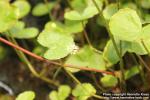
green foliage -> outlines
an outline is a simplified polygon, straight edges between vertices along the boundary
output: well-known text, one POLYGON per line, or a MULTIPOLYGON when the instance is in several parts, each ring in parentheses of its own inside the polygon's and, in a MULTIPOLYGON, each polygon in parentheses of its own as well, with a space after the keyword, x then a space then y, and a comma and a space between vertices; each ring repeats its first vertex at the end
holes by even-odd
POLYGON ((54 23, 50 23, 46 24, 45 28, 40 34, 38 38, 38 42, 43 46, 48 48, 49 50, 48 49, 44 55, 45 58, 50 59, 59 59, 65 57, 72 52, 75 46, 75 44, 73 40, 73 37, 69 34, 65 33, 60 29, 62 28, 56 27, 58 26, 54 23))
POLYGON ((15 22, 17 23, 7 31, 9 32, 2 33, 5 35, 16 38, 21 39, 25 39, 32 38, 36 36, 37 36, 38 32, 39 32, 38 29, 33 27, 25 28, 25 23, 20 21, 17 21, 19 22, 15 22))
POLYGON ((34 100, 35 96, 35 93, 32 91, 26 91, 22 93, 21 93, 17 96, 16 100, 34 100))
POLYGON ((86 9, 82 12, 84 13, 80 13, 76 11, 75 10, 71 11, 65 13, 65 18, 71 20, 85 20, 92 17, 97 14, 98 14, 98 12, 96 8, 94 7, 89 7, 85 8, 86 9))
POLYGON ((103 15, 106 20, 109 20, 112 16, 113 15, 118 11, 117 4, 115 3, 113 4, 111 4, 106 7, 103 11, 103 15))
POLYGON ((149 31, 150 33, 150 24, 147 24, 149 25, 144 26, 142 30, 141 37, 141 39, 145 40, 149 40, 150 36, 149 31))
POLYGON ((150 14, 145 14, 144 16, 144 20, 143 24, 148 23, 150 23, 150 14))
MULTIPOLYGON (((113 41, 109 40, 106 45, 104 49, 103 56, 106 61, 107 61, 107 66, 111 66, 111 65, 115 64, 120 60, 119 57, 116 52, 112 42, 113 41)), ((116 39, 116 41, 115 41, 119 50, 123 50, 120 52, 122 52, 122 56, 125 54, 129 45, 128 46, 127 42, 122 42, 124 41, 120 42, 121 41, 116 39)))
POLYGON ((90 97, 96 93, 96 90, 91 84, 87 83, 81 83, 83 84, 79 84, 73 89, 72 94, 72 95, 76 97, 76 100, 86 100, 90 97))
POLYGON ((100 79, 101 82, 104 87, 115 87, 118 83, 118 79, 115 77, 111 75, 106 75, 100 79))
POLYGON ((143 8, 148 9, 150 8, 150 0, 141 0, 140 3, 143 8))
MULTIPOLYGON (((52 31, 56 31, 67 34, 78 33, 83 31, 83 29, 81 21, 75 21, 65 20, 65 23, 63 24, 59 22, 49 22, 45 25, 45 29, 50 29, 52 31)), ((86 20, 84 23, 86 24, 86 20)))
POLYGON ((23 0, 20 0, 16 1, 12 4, 15 6, 19 9, 19 18, 21 18, 27 15, 30 11, 31 7, 29 3, 28 2, 28 1, 23 0))
POLYGON ((125 72, 125 78, 126 80, 138 74, 139 72, 140 66, 134 66, 132 67, 125 72))
POLYGON ((113 35, 121 40, 129 41, 133 42, 136 41, 136 42, 138 41, 139 43, 139 40, 148 40, 146 39, 150 37, 149 32, 148 34, 149 28, 150 26, 148 25, 142 28, 142 24, 140 20, 140 18, 135 11, 135 10, 130 9, 128 8, 124 8, 126 9, 122 9, 120 10, 110 18, 109 27, 110 30, 113 35), (132 30, 129 29, 131 28, 132 30))
POLYGON ((40 56, 44 56, 43 55, 46 50, 47 49, 41 46, 36 46, 33 50, 32 52, 40 56))
POLYGON ((122 9, 120 10, 116 13, 110 18, 109 27, 110 30, 113 35, 121 40, 131 41, 135 41, 139 36, 140 33, 142 29, 142 25, 140 19, 135 10, 130 9, 128 8, 124 8, 126 9, 122 9))
MULTIPOLYGON (((126 52, 135 53, 139 55, 144 55, 148 54, 144 47, 143 46, 140 42, 133 42, 121 41, 116 39, 116 43, 119 50, 121 49, 122 51, 121 50, 122 54, 123 57, 126 52)), ((117 63, 119 60, 120 62, 120 60, 113 46, 113 44, 110 39, 107 43, 107 44, 104 49, 103 56, 106 61, 107 61, 107 66, 110 66, 117 63)), ((148 49, 150 49, 150 47, 149 40, 148 40, 146 41, 145 42, 145 43, 148 49)))
MULTIPOLYGON (((19 45, 23 45, 28 47, 28 42, 31 43, 31 48, 33 52, 49 60, 56 60, 61 62, 60 65, 62 64, 74 67, 83 68, 83 67, 96 70, 104 71, 109 70, 107 71, 113 70, 116 74, 118 71, 119 75, 114 76, 105 74, 101 74, 104 76, 100 78, 100 82, 105 89, 115 87, 118 85, 118 81, 117 77, 121 79, 121 71, 118 67, 120 58, 117 54, 116 49, 112 41, 112 37, 108 40, 107 31, 114 37, 116 46, 119 51, 121 57, 128 56, 126 53, 133 53, 139 56, 142 55, 148 55, 148 49, 150 52, 150 16, 149 12, 150 6, 150 0, 120 0, 120 5, 114 0, 111 0, 115 2, 108 2, 104 0, 94 0, 98 6, 101 11, 99 12, 96 6, 94 5, 93 0, 52 0, 52 2, 42 1, 44 2, 37 3, 34 1, 35 5, 33 8, 30 0, 16 0, 10 3, 9 0, 0 0, 0 30, 1 36, 10 40, 16 39, 21 39, 21 43, 19 40, 19 45), (31 17, 36 20, 39 20, 40 25, 35 25, 41 29, 39 29, 31 26, 35 24, 28 25, 31 23, 29 22, 24 22, 30 18, 31 17), (82 35, 88 36, 91 44, 87 40, 87 38, 82 35), (98 45, 105 44, 106 42, 106 46, 101 47, 98 45), (46 22, 44 29, 41 25, 46 22), (29 14, 31 9, 32 7, 32 15, 29 14), (82 33, 87 30, 87 35, 82 33), (26 43, 26 39, 32 39, 26 43), (146 49, 143 45, 142 42, 144 42, 146 49), (103 43, 103 40, 108 41, 103 43), (25 23, 29 26, 27 28, 25 23), (113 66, 112 70, 109 68, 113 66), (39 30, 41 31, 38 36, 39 30), (35 37, 38 35, 37 40, 35 37), (100 25, 98 27, 97 23, 100 25), (95 52, 97 51, 102 53, 95 52)), ((96 90, 92 84, 88 83, 80 83, 73 89, 66 85, 60 85, 57 91, 51 91, 49 95, 49 100, 67 100, 70 94, 72 96, 77 100, 86 100, 92 96, 96 94, 96 90)), ((129 64, 125 64, 125 72, 123 73, 125 76, 125 81, 140 73, 143 79, 141 68, 141 65, 129 64)), ((34 92, 30 91, 26 91, 20 94, 19 94, 16 100, 34 100, 35 96, 34 92)), ((4 58, 7 52, 5 48, 0 44, 0 60, 4 58)), ((71 68, 65 67, 65 70, 73 73, 81 71, 80 69, 71 68)), ((48 73, 44 73, 45 77, 48 73)), ((96 74, 96 78, 100 76, 96 74)), ((42 79, 47 81, 47 79, 43 78, 42 79)), ((77 73, 81 76, 83 74, 77 73)), ((35 75, 39 78, 41 76, 35 75)), ((142 69, 146 72, 144 68, 142 69)))
POLYGON ((47 4, 43 3, 39 3, 33 8, 32 13, 34 16, 42 16, 47 14, 51 12, 51 11, 55 5, 55 2, 50 2, 47 4))
MULTIPOLYGON (((74 10, 73 10, 66 12, 64 17, 69 20, 78 20, 82 21, 90 18, 96 15, 97 13, 98 15, 98 11, 97 8, 96 8, 91 0, 85 0, 87 1, 83 0, 80 1, 78 0, 77 1, 75 0, 73 1, 72 2, 72 6, 76 9, 74 10), (79 5, 79 8, 77 8, 77 5, 79 5), (81 4, 82 3, 84 4, 81 4)), ((101 9, 103 4, 103 0, 96 0, 96 1, 100 8, 101 9)))
POLYGON ((16 7, 12 6, 7 2, 3 1, 0 1, 0 11, 1 9, 0 18, 0 32, 3 32, 9 29, 14 25, 18 18, 19 14, 18 9, 16 7))
POLYGON ((52 91, 49 95, 50 100, 66 100, 66 99, 69 95, 71 91, 71 88, 69 86, 65 85, 61 85, 58 90, 58 92, 56 91, 52 91))
MULTIPOLYGON (((82 25, 81 21, 77 21, 65 20, 65 25, 62 25, 65 27, 62 27, 63 30, 68 33, 77 33, 82 32, 84 27, 82 25)), ((85 24, 88 22, 84 21, 84 25, 85 24)))
MULTIPOLYGON (((106 70, 105 63, 105 62, 101 54, 97 53, 88 46, 84 46, 84 47, 80 49, 77 53, 70 55, 68 59, 66 60, 65 64, 69 64, 70 65, 84 67, 93 68, 101 70, 106 70)), ((75 69, 74 71, 72 68, 65 68, 73 72, 79 71, 75 69)))
POLYGON ((75 10, 79 11, 83 10, 86 6, 86 1, 88 0, 72 0, 71 3, 71 7, 75 10))

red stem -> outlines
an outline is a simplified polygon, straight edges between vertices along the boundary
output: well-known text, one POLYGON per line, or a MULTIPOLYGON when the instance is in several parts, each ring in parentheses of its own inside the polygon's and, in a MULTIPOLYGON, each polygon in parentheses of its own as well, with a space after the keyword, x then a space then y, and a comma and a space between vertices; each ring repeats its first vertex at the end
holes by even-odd
POLYGON ((52 61, 50 61, 46 59, 31 52, 21 47, 16 45, 1 37, 0 36, 0 41, 14 48, 19 50, 32 57, 41 61, 49 62, 50 63, 60 66, 74 68, 87 71, 92 71, 102 73, 113 75, 116 75, 112 72, 100 70, 98 70, 94 68, 80 67, 75 66, 71 65, 66 65, 68 64, 63 65, 60 63, 52 61))

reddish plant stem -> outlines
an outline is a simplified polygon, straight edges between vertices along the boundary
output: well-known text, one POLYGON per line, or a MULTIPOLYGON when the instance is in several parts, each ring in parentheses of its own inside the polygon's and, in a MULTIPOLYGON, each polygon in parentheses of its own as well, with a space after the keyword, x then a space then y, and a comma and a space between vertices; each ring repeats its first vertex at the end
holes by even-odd
POLYGON ((66 64, 62 64, 57 62, 48 60, 31 52, 21 47, 16 45, 5 39, 1 37, 0 36, 0 41, 14 48, 19 50, 32 57, 38 60, 46 62, 60 66, 72 68, 83 70, 88 71, 90 71, 102 73, 113 75, 115 76, 116 75, 112 72, 100 70, 98 70, 94 68, 80 67, 75 66, 66 64))

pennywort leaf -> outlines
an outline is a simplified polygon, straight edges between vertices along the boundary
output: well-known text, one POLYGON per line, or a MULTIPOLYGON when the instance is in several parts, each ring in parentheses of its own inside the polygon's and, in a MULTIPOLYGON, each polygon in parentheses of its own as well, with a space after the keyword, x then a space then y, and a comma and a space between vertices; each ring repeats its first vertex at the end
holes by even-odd
POLYGON ((100 79, 101 82, 104 87, 115 87, 118 83, 118 79, 114 76, 110 75, 106 75, 100 79))
POLYGON ((0 11, 1 9, 0 18, 0 32, 4 32, 13 26, 17 20, 19 15, 19 12, 17 8, 13 6, 12 6, 8 3, 10 2, 0 1, 0 11))
POLYGON ((69 86, 65 85, 61 85, 58 90, 58 92, 56 91, 52 91, 49 95, 50 100, 66 100, 66 99, 69 95, 71 91, 71 88, 69 86))
POLYGON ((35 96, 35 93, 32 91, 26 91, 22 93, 17 96, 16 100, 34 100, 35 96))
MULTIPOLYGON (((69 34, 78 33, 83 31, 83 29, 81 21, 77 21, 65 20, 65 23, 64 24, 59 22, 49 22, 45 25, 45 29, 51 29, 49 30, 53 31, 51 30, 56 31, 63 33, 69 34)), ((84 21, 84 25, 85 24, 88 22, 84 21)))
POLYGON ((27 15, 30 11, 31 7, 28 1, 24 0, 20 0, 16 1, 12 4, 15 6, 19 9, 19 18, 21 18, 27 15))
POLYGON ((66 12, 65 14, 65 18, 69 20, 85 20, 92 17, 97 14, 98 14, 98 12, 96 8, 91 6, 91 7, 84 8, 86 9, 81 13, 77 11, 73 10, 73 11, 66 12))
POLYGON ((79 84, 73 89, 72 94, 72 95, 76 97, 77 100, 86 100, 90 97, 96 93, 96 89, 89 83, 81 83, 83 84, 79 84))
MULTIPOLYGON (((95 68, 101 70, 106 70, 105 63, 105 62, 102 55, 98 53, 97 53, 88 46, 85 46, 79 50, 76 54, 73 54, 69 56, 65 63, 66 64, 77 66, 92 68, 95 68)), ((73 72, 75 72, 79 70, 74 70, 69 68, 65 68, 67 69, 73 72)))
POLYGON ((139 35, 142 30, 142 25, 140 19, 135 10, 133 10, 129 8, 124 8, 126 9, 122 9, 120 10, 116 13, 110 18, 109 27, 110 30, 113 35, 121 40, 132 41, 136 40, 139 36, 139 35))
POLYGON ((39 3, 33 8, 32 13, 34 16, 42 16, 47 14, 51 12, 51 11, 55 5, 55 2, 50 2, 47 4, 43 3, 39 3))
POLYGON ((150 8, 150 0, 141 0, 140 3, 143 8, 148 9, 150 8))
POLYGON ((19 22, 15 22, 17 23, 7 31, 9 32, 2 33, 5 35, 16 38, 21 39, 26 39, 36 37, 38 33, 39 32, 37 28, 31 27, 29 28, 25 28, 25 23, 21 21, 17 21, 19 22))
POLYGON ((38 38, 38 42, 43 46, 48 48, 46 49, 48 49, 44 55, 45 58, 50 59, 58 59, 66 57, 66 56, 72 52, 75 46, 75 44, 73 38, 70 34, 66 33, 61 29, 63 28, 57 27, 58 26, 54 23, 48 23, 50 24, 46 24, 45 28, 40 34, 38 38))

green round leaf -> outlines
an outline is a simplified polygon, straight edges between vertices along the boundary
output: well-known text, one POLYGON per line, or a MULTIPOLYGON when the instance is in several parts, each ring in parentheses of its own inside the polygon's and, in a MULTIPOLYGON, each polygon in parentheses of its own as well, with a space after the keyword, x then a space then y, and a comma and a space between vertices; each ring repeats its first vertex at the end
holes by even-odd
POLYGON ((83 20, 84 18, 83 19, 79 12, 75 11, 70 11, 65 13, 65 18, 71 20, 83 20))
POLYGON ((65 18, 69 20, 80 20, 80 21, 88 19, 92 17, 97 14, 98 14, 98 9, 97 11, 96 7, 90 6, 86 8, 85 8, 83 12, 79 12, 74 10, 72 11, 66 12, 65 14, 65 18))
POLYGON ((78 99, 76 100, 86 100, 90 97, 96 93, 96 89, 89 83, 81 83, 83 84, 79 84, 73 89, 72 94, 74 96, 78 99))
MULTIPOLYGON (((66 60, 65 64, 69 64, 70 65, 83 67, 94 68, 101 70, 106 70, 105 63, 105 62, 102 55, 98 53, 97 53, 90 48, 89 46, 86 46, 84 47, 75 54, 70 55, 68 59, 66 60)), ((73 67, 72 70, 70 69, 72 68, 66 68, 66 69, 71 71, 74 72, 79 71, 80 70, 73 70, 73 67)))
POLYGON ((33 38, 37 36, 39 31, 38 30, 37 28, 31 27, 30 28, 26 28, 22 30, 14 35, 15 38, 21 38, 19 39, 25 38, 23 39, 33 38))
POLYGON ((24 39, 33 38, 37 36, 38 32, 39 32, 37 28, 32 28, 34 27, 22 29, 23 28, 17 26, 11 29, 10 30, 8 33, 4 33, 7 35, 15 38, 22 39, 24 39))
MULTIPOLYGON (((78 33, 83 31, 83 27, 81 21, 77 21, 67 20, 65 22, 65 31, 68 33, 78 33)), ((87 23, 86 21, 85 24, 87 23)))
POLYGON ((110 18, 109 27, 110 30, 112 34, 116 37, 121 40, 132 41, 136 40, 139 36, 139 35, 142 30, 142 25, 139 17, 136 12, 136 11, 133 10, 129 8, 124 8, 126 9, 122 9, 120 10, 110 18))
POLYGON ((118 79, 115 77, 111 75, 107 75, 103 77, 102 77, 100 81, 101 81, 102 85, 105 87, 115 87, 118 83, 118 79))
POLYGON ((25 23, 21 21, 18 21, 13 27, 8 30, 8 32, 2 33, 5 35, 16 38, 21 39, 26 39, 36 37, 38 33, 39 32, 37 28, 32 27, 28 28, 23 28, 25 27, 25 23))
POLYGON ((22 93, 17 96, 16 100, 34 100, 35 96, 35 93, 32 91, 26 91, 22 93))
POLYGON ((25 23, 21 21, 17 21, 14 25, 13 27, 12 27, 8 30, 9 32, 2 33, 8 36, 10 36, 14 37, 14 35, 15 35, 19 32, 25 27, 25 23))
POLYGON ((69 39, 65 38, 68 40, 64 40, 60 43, 52 44, 49 50, 46 51, 44 55, 45 58, 53 60, 54 59, 58 59, 63 58, 73 51, 75 45, 72 38, 67 38, 69 39))
POLYGON ((140 3, 143 8, 148 9, 150 8, 150 0, 140 0, 140 3))
POLYGON ((54 32, 66 34, 65 30, 66 31, 65 29, 65 25, 61 24, 63 23, 55 22, 48 22, 47 24, 46 22, 45 29, 46 30, 50 30, 48 31, 54 32))
POLYGON ((52 100, 66 100, 66 99, 69 95, 71 91, 71 88, 69 86, 65 85, 61 85, 58 90, 58 92, 56 91, 52 91, 49 95, 49 99, 52 100))
POLYGON ((66 99, 69 95, 71 91, 71 88, 69 86, 65 85, 61 85, 58 90, 58 94, 59 100, 66 100, 66 99))
POLYGON ((28 2, 28 1, 23 0, 20 0, 16 1, 12 4, 15 5, 19 10, 19 18, 21 18, 27 15, 30 11, 31 7, 29 3, 28 2))
POLYGON ((38 40, 38 41, 41 45, 46 47, 50 49, 44 54, 44 56, 45 58, 50 59, 58 59, 62 58, 66 56, 73 51, 75 45, 73 40, 72 36, 64 33, 53 31, 46 29, 39 35, 38 40))
POLYGON ((59 100, 58 97, 57 91, 52 91, 49 95, 50 100, 59 100))
POLYGON ((56 4, 51 2, 47 4, 43 3, 39 3, 33 8, 32 13, 34 16, 42 16, 48 14, 52 9, 55 5, 56 4))
POLYGON ((10 28, 14 25, 18 18, 18 13, 19 15, 18 9, 16 7, 12 7, 8 2, 0 1, 0 11, 1 9, 0 16, 0 32, 4 32, 10 28))

